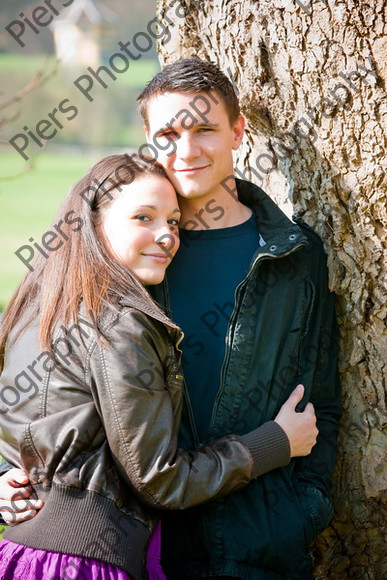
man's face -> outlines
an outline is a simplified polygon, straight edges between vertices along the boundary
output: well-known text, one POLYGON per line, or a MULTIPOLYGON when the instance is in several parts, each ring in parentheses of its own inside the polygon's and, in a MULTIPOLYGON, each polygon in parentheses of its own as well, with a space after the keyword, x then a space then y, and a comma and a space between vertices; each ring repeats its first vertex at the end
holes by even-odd
POLYGON ((234 173, 232 151, 238 149, 243 138, 244 126, 244 119, 241 115, 231 127, 225 106, 217 93, 185 93, 173 92, 154 96, 150 101, 148 107, 148 117, 149 125, 146 131, 148 142, 157 144, 158 160, 164 167, 177 192, 185 199, 214 198, 225 195, 225 189, 221 184, 222 180, 234 173))

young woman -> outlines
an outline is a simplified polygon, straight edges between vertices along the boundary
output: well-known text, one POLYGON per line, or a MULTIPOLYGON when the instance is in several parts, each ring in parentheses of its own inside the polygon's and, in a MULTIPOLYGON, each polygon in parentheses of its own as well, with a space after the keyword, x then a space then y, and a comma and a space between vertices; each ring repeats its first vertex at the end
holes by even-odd
POLYGON ((77 578, 99 580, 163 578, 160 567, 152 565, 157 537, 150 538, 163 509, 183 509, 238 489, 268 468, 270 449, 261 447, 262 433, 270 427, 273 438, 285 439, 285 452, 277 459, 278 467, 290 462, 288 439, 279 424, 271 422, 246 435, 225 437, 193 451, 178 448, 178 430, 183 406, 184 384, 179 365, 181 332, 152 299, 145 287, 160 283, 178 247, 179 209, 175 192, 160 166, 142 158, 117 155, 101 160, 70 191, 50 230, 42 237, 42 250, 22 281, 4 314, 0 338, 1 393, 0 424, 1 431, 0 454, 14 465, 25 468, 38 497, 46 504, 34 518, 8 529, 0 546, 0 574, 3 579, 77 578))

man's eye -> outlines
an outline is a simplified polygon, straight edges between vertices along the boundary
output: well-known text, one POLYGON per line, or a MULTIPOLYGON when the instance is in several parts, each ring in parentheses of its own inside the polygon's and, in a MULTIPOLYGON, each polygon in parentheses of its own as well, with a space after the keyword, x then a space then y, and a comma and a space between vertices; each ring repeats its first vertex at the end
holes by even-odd
POLYGON ((150 221, 151 218, 148 216, 144 214, 139 214, 135 216, 134 215, 134 219, 145 222, 148 221, 150 221))
POLYGON ((170 132, 167 132, 159 134, 159 137, 164 138, 168 140, 174 140, 178 138, 176 133, 170 132))
POLYGON ((178 219, 172 219, 167 222, 171 225, 178 227, 180 223, 180 220, 178 219))

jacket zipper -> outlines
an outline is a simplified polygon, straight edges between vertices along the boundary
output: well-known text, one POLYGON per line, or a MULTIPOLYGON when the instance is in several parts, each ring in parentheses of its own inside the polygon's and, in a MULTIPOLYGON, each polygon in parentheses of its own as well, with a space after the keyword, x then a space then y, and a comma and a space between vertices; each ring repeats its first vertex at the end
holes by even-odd
POLYGON ((248 273, 242 282, 237 287, 234 294, 235 303, 233 311, 230 317, 227 329, 225 345, 225 352, 221 368, 220 377, 220 381, 219 388, 214 403, 210 424, 205 437, 205 443, 207 443, 216 417, 221 396, 222 396, 224 388, 224 381, 226 362, 228 362, 231 349, 230 347, 232 340, 234 329, 234 322, 236 319, 240 309, 240 305, 237 303, 242 287, 246 285, 251 276, 253 271, 258 263, 263 261, 266 259, 276 259, 284 257, 307 245, 304 241, 288 251, 278 255, 268 254, 261 254, 256 257, 248 273))

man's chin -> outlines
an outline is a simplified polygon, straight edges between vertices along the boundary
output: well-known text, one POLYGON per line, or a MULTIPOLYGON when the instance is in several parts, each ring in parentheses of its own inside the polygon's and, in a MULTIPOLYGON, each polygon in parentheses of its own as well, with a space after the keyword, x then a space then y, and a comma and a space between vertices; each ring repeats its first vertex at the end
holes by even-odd
POLYGON ((203 187, 197 186, 193 186, 192 183, 188 184, 183 184, 180 182, 177 184, 173 184, 176 190, 177 194, 181 197, 185 199, 194 199, 202 197, 205 193, 203 187))
POLYGON ((176 191, 178 195, 182 197, 187 199, 201 197, 203 194, 203 185, 199 183, 192 182, 192 180, 186 179, 188 180, 182 179, 176 179, 176 175, 172 176, 169 176, 170 180, 176 191))

